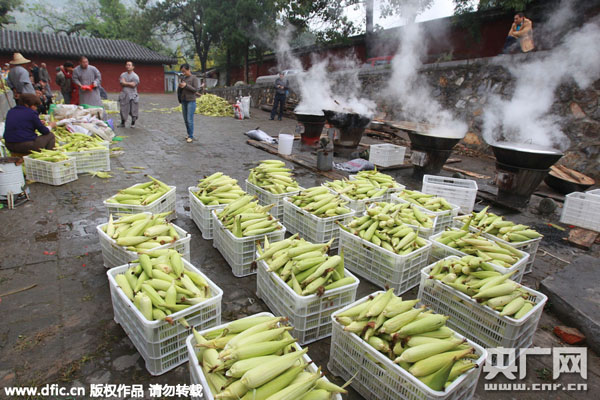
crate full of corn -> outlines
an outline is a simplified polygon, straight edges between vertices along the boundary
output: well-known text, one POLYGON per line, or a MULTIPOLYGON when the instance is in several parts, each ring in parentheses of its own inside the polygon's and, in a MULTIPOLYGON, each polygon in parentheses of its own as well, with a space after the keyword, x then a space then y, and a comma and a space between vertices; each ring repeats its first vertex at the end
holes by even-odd
POLYGON ((327 255, 328 243, 315 244, 299 239, 295 235, 282 241, 268 244, 264 249, 259 248, 257 256, 258 267, 257 276, 257 294, 275 314, 287 317, 294 329, 291 333, 303 345, 331 335, 331 324, 330 315, 337 310, 354 301, 359 280, 344 268, 343 256, 336 255, 331 257, 327 255))
POLYGON ((323 399, 342 400, 341 394, 348 393, 345 389, 330 382, 321 372, 321 368, 316 366, 307 355, 307 348, 302 349, 289 332, 291 327, 284 325, 285 318, 273 316, 269 313, 261 313, 202 331, 194 331, 187 339, 191 385, 202 384, 203 397, 192 396, 192 400, 236 399, 245 400, 272 399, 323 399))
POLYGON ((185 341, 192 328, 203 329, 219 325, 221 321, 221 310, 222 290, 195 267, 184 259, 175 250, 169 249, 166 254, 154 257, 144 254, 140 255, 138 262, 113 268, 107 271, 115 321, 122 327, 145 361, 147 370, 153 375, 162 374, 189 360, 185 341))
POLYGON ((220 210, 224 208, 229 204, 246 194, 238 184, 236 180, 220 172, 218 172, 200 180, 197 186, 188 188, 191 215, 193 220, 201 232, 204 239, 209 240, 213 239, 213 219, 211 214, 212 210, 220 210))
POLYGON ((286 167, 284 162, 279 160, 263 160, 258 166, 250 170, 249 176, 246 182, 246 193, 257 196, 260 205, 267 205, 274 204, 270 211, 271 214, 280 220, 283 220, 283 199, 298 193, 302 189, 296 181, 290 169, 286 167))
POLYGON ((383 201, 391 201, 391 195, 394 193, 400 192, 404 190, 405 186, 399 183, 391 176, 380 172, 376 168, 373 170, 369 170, 361 171, 354 175, 349 175, 349 180, 352 181, 358 180, 364 183, 370 183, 373 187, 387 188, 387 191, 385 193, 383 201))
POLYGON ((523 277, 526 265, 530 255, 509 245, 486 238, 477 233, 470 232, 466 226, 465 229, 453 228, 435 235, 430 238, 432 245, 431 256, 432 260, 439 260, 447 257, 453 255, 461 257, 468 255, 476 255, 481 258, 492 268, 504 273, 513 273, 511 278, 515 281, 520 283, 523 277))
POLYGON ((165 254, 168 249, 176 249, 186 260, 190 260, 190 247, 191 235, 184 230, 169 222, 165 218, 166 214, 139 213, 124 216, 114 222, 112 213, 107 223, 97 226, 97 232, 99 237, 105 268, 111 268, 125 264, 138 258, 138 253, 165 254))
POLYGON ((437 221, 437 217, 434 213, 409 203, 400 203, 392 202, 390 206, 388 206, 389 202, 382 202, 380 203, 374 203, 370 205, 366 212, 368 213, 372 213, 379 209, 389 207, 390 218, 395 219, 397 223, 402 223, 407 225, 414 229, 420 237, 427 239, 433 235, 435 226, 437 221))
POLYGON ((76 159, 61 152, 53 150, 44 150, 37 152, 31 152, 30 155, 23 157, 24 161, 26 179, 55 186, 59 186, 78 179, 77 174, 77 170, 76 159))
POLYGON ((489 348, 501 347, 518 349, 531 346, 547 297, 543 294, 519 284, 510 279, 512 273, 501 273, 485 264, 481 258, 473 256, 458 257, 450 256, 424 268, 421 272, 421 281, 418 297, 422 303, 436 312, 449 315, 448 325, 465 336, 484 347, 489 348))
POLYGON ((339 253, 343 252, 346 268, 379 286, 394 288, 398 293, 402 293, 418 285, 420 277, 420 270, 427 264, 431 248, 431 242, 419 236, 414 228, 405 224, 400 220, 392 217, 394 204, 390 203, 381 203, 386 205, 368 209, 364 216, 356 217, 346 225, 340 223, 339 253))
POLYGON ((455 227, 460 228, 468 228, 472 232, 480 232, 481 236, 522 251, 530 255, 529 256, 524 273, 531 273, 538 247, 543 237, 540 233, 523 224, 516 224, 511 221, 504 220, 504 218, 488 211, 489 206, 483 209, 479 212, 471 215, 455 217, 455 227))
POLYGON ((324 243, 333 239, 330 249, 336 249, 338 245, 339 229, 337 224, 349 222, 356 212, 348 207, 347 204, 339 195, 335 195, 329 191, 326 187, 320 186, 304 189, 304 190, 298 194, 288 198, 284 198, 284 213, 283 222, 287 229, 291 233, 298 233, 300 237, 313 243, 324 243))
POLYGON ((273 205, 260 206, 254 196, 246 195, 241 197, 221 210, 212 210, 214 225, 214 245, 231 267, 234 276, 241 277, 256 273, 255 263, 257 242, 265 241, 276 242, 284 239, 286 228, 268 212, 273 205))
POLYGON ((167 185, 159 180, 149 176, 150 181, 137 184, 121 190, 116 194, 107 199, 103 203, 107 211, 107 217, 111 214, 134 214, 144 212, 148 212, 155 214, 170 212, 167 218, 170 220, 177 218, 176 209, 176 187, 167 185))
POLYGON ((57 146, 56 149, 76 158, 77 162, 77 173, 88 173, 100 171, 110 171, 110 158, 109 143, 98 136, 91 136, 80 133, 70 133, 66 142, 57 146))
POLYGON ((351 386, 366 399, 388 400, 439 399, 467 399, 473 396, 488 351, 445 326, 448 316, 432 313, 424 308, 413 308, 418 300, 403 300, 390 290, 373 293, 338 311, 332 316, 333 330, 328 368, 333 374, 351 380, 351 386))
POLYGON ((417 191, 411 191, 406 189, 399 193, 393 193, 391 196, 391 201, 401 203, 410 203, 425 212, 426 211, 433 213, 437 217, 433 234, 438 233, 453 225, 453 218, 458 215, 460 208, 458 205, 451 204, 442 197, 429 194, 425 194, 417 191))

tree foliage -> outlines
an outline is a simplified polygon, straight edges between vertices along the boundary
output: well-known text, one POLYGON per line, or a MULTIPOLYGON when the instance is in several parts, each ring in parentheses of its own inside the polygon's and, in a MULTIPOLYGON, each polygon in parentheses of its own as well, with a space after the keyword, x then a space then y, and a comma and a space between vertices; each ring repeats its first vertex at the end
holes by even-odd
POLYGON ((40 30, 67 34, 109 39, 121 39, 128 40, 155 50, 165 50, 156 36, 156 23, 146 7, 146 0, 137 0, 137 7, 127 7, 119 0, 73 0, 58 8, 49 8, 43 0, 39 0, 29 7, 29 11, 35 16, 37 21, 34 27, 40 30))
POLYGON ((14 18, 9 13, 13 11, 18 10, 21 5, 22 1, 20 0, 0 0, 0 27, 2 27, 13 22, 14 18))
POLYGON ((455 14, 459 15, 471 12, 488 10, 493 9, 501 9, 519 12, 523 11, 533 0, 479 0, 478 2, 474 2, 471 0, 453 0, 455 7, 455 14))

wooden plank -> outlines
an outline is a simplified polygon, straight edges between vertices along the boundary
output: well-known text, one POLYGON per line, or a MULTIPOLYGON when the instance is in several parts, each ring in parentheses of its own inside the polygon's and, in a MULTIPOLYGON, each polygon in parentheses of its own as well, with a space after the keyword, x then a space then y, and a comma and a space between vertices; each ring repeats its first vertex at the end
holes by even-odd
POLYGON ((316 168, 316 160, 314 161, 315 165, 312 165, 309 161, 293 155, 285 155, 279 154, 276 147, 270 144, 265 142, 261 142, 250 139, 246 142, 252 146, 276 155, 281 158, 299 165, 321 175, 333 180, 342 179, 348 176, 335 171, 322 171, 316 168))
POLYGON ((589 230, 581 228, 573 228, 569 233, 568 242, 576 247, 581 248, 585 250, 589 250, 596 240, 599 233, 589 230))
POLYGON ((480 174, 466 170, 448 166, 445 165, 443 168, 444 170, 452 172, 458 172, 468 176, 474 177, 480 179, 490 179, 491 177, 489 176, 480 174))

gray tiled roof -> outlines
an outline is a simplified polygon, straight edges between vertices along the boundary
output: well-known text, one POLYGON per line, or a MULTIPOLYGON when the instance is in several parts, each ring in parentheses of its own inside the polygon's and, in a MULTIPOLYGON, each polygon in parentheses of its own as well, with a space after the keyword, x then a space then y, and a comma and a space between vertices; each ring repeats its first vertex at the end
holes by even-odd
POLYGON ((85 55, 91 59, 113 60, 118 61, 130 60, 137 62, 164 64, 177 64, 177 59, 162 55, 140 45, 124 40, 103 39, 48 33, 15 31, 2 29, 0 33, 0 53, 22 52, 25 57, 34 55, 41 56, 76 57, 85 55))

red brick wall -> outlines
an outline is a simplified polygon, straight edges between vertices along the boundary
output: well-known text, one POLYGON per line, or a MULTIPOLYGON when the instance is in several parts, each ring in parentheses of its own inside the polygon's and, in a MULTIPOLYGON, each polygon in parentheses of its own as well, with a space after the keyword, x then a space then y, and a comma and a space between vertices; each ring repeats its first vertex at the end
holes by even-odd
MULTIPOLYGON (((138 63, 135 67, 135 71, 138 75, 140 79, 140 84, 137 91, 149 93, 164 93, 164 70, 162 65, 144 64, 138 63)), ((120 92, 121 88, 119 82, 119 77, 122 72, 125 72, 125 62, 115 62, 94 60, 90 60, 90 64, 99 69, 102 77, 102 87, 108 92, 120 92)), ((45 62, 51 77, 53 90, 59 90, 59 86, 55 84, 56 67, 62 64, 68 60, 64 59, 31 56, 27 54, 22 54, 27 58, 39 64, 45 62)), ((0 58, 2 65, 12 59, 12 55, 2 54, 0 58)), ((30 68, 32 64, 29 64, 25 67, 30 68)), ((76 65, 75 60, 71 60, 76 65)))

